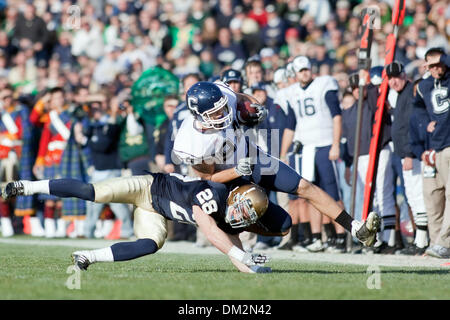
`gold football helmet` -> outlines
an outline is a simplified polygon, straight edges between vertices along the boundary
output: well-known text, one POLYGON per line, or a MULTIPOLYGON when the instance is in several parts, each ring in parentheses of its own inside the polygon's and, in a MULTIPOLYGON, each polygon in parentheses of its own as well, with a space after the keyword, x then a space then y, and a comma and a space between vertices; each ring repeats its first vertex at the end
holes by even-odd
POLYGON ((256 222, 267 210, 269 201, 266 192, 262 188, 255 184, 247 184, 234 188, 230 193, 227 200, 227 207, 225 221, 230 224, 234 228, 239 228, 246 227, 256 222))

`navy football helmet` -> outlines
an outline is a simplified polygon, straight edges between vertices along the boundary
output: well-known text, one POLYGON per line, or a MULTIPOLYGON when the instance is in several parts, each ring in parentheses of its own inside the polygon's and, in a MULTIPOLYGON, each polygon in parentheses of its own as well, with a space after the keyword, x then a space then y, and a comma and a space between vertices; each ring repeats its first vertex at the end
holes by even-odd
POLYGON ((228 97, 224 95, 218 86, 211 82, 199 81, 188 89, 186 96, 186 103, 189 109, 196 119, 201 122, 202 126, 206 128, 223 129, 228 127, 233 122, 233 113, 232 109, 228 104, 228 97))
POLYGON ((225 71, 224 71, 221 77, 221 81, 228 84, 230 81, 234 81, 239 82, 242 86, 243 81, 241 72, 237 70, 233 69, 229 69, 225 71))

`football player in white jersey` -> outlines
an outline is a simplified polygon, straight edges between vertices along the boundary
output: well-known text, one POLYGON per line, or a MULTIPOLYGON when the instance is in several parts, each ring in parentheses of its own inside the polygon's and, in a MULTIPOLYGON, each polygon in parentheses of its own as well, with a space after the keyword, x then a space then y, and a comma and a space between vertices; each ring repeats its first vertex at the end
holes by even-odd
MULTIPOLYGON (((285 89, 288 107, 295 115, 296 125, 286 130, 283 139, 281 150, 281 159, 285 158, 293 141, 299 142, 302 147, 290 157, 290 163, 302 176, 318 185, 334 199, 339 207, 344 208, 338 186, 338 179, 335 161, 339 158, 340 150, 340 141, 342 124, 340 104, 338 97, 338 85, 336 80, 329 76, 320 76, 313 79, 310 60, 304 56, 298 56, 292 62, 298 81, 285 89)), ((313 252, 323 251, 325 248, 321 240, 322 221, 323 222, 327 236, 331 242, 335 242, 336 232, 339 240, 339 253, 345 249, 345 230, 340 226, 336 224, 336 231, 328 216, 322 218, 319 212, 308 205, 306 209, 303 203, 295 206, 300 212, 310 212, 309 218, 311 222, 312 243, 304 243, 305 248, 313 252)), ((303 246, 297 246, 293 249, 304 251, 303 246)), ((299 220, 306 223, 308 217, 306 216, 299 220)))
MULTIPOLYGON (((355 236, 365 245, 372 246, 375 241, 376 232, 380 221, 379 217, 374 211, 370 214, 364 223, 352 219, 350 215, 343 210, 340 204, 319 187, 302 178, 296 171, 278 159, 264 152, 247 140, 245 134, 240 127, 242 120, 236 112, 236 100, 242 98, 242 94, 236 94, 225 85, 219 83, 205 82, 198 82, 189 89, 186 97, 188 107, 193 115, 185 119, 175 139, 174 148, 174 153, 183 161, 190 164, 197 175, 204 179, 235 185, 252 182, 257 184, 269 191, 279 191, 292 194, 306 199, 318 210, 334 220, 355 236)), ((254 226, 267 231, 266 235, 279 234, 287 234, 292 223, 287 211, 269 201, 269 206, 265 215, 254 226)), ((263 113, 255 101, 254 105, 257 111, 252 121, 255 126, 263 113)), ((246 126, 250 125, 248 120, 246 126)), ((247 231, 252 231, 250 227, 247 231)))

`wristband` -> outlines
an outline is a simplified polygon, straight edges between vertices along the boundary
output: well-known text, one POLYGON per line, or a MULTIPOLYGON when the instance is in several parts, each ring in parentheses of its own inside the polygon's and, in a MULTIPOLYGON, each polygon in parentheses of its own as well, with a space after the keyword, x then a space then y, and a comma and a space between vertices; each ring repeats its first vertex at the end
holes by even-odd
POLYGON ((242 250, 235 246, 233 246, 229 251, 227 255, 241 262, 243 262, 246 252, 242 251, 242 250))

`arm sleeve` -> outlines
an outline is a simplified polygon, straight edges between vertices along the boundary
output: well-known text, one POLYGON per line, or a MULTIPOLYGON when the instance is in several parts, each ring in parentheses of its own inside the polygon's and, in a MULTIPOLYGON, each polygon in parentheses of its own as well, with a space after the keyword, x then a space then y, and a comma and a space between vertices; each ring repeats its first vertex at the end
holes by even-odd
MULTIPOLYGON (((413 110, 413 112, 410 118, 409 125, 409 142, 411 149, 412 153, 414 154, 416 158, 421 159, 421 156, 425 150, 425 142, 420 138, 421 136, 420 131, 419 133, 420 128, 417 121, 418 117, 418 114, 416 110, 413 110)), ((424 134, 426 135, 426 131, 424 134)))
POLYGON ((338 96, 338 91, 336 90, 330 90, 326 92, 325 96, 325 100, 328 107, 333 118, 338 115, 341 115, 341 111, 340 104, 338 96))
POLYGON ((172 152, 174 143, 174 139, 172 138, 174 121, 170 121, 169 125, 168 126, 164 141, 164 149, 165 163, 168 164, 173 164, 172 157, 172 152))
POLYGON ((49 127, 47 123, 44 128, 42 132, 41 137, 39 142, 39 146, 38 153, 36 159, 36 164, 39 165, 43 165, 44 163, 44 158, 47 152, 49 141, 50 143, 51 136, 51 132, 49 127))
POLYGON ((416 89, 416 94, 413 100, 412 99, 413 108, 427 109, 425 103, 423 99, 423 95, 421 91, 420 85, 420 81, 416 89))
POLYGON ((286 127, 285 124, 287 123, 288 119, 286 114, 281 107, 277 104, 275 104, 275 109, 277 110, 276 117, 276 122, 275 129, 285 128, 286 127))
POLYGON ((290 130, 295 131, 296 125, 296 121, 295 114, 290 104, 288 103, 287 107, 286 124, 286 128, 288 129, 292 129, 290 130))
POLYGON ((45 106, 43 101, 42 100, 38 100, 34 106, 30 114, 29 119, 30 123, 37 127, 42 126, 42 123, 40 122, 41 118, 44 113, 44 108, 45 106))

